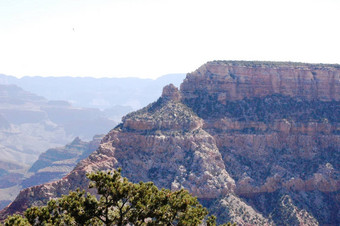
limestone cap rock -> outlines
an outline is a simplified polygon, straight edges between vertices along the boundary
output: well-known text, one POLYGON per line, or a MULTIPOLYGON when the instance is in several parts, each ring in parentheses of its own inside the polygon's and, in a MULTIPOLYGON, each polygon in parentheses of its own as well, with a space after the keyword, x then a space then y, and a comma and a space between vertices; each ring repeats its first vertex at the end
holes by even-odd
POLYGON ((170 84, 168 85, 163 88, 162 97, 163 99, 167 100, 180 101, 181 99, 181 95, 177 87, 172 84, 170 84))

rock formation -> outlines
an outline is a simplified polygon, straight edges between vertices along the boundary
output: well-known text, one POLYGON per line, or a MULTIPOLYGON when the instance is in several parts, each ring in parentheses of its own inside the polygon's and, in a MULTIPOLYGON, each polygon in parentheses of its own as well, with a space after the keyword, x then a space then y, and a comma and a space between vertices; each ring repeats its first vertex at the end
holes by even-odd
POLYGON ((53 148, 49 149, 40 155, 39 158, 31 167, 27 172, 21 165, 7 162, 0 162, 0 210, 7 206, 12 201, 20 191, 20 189, 42 184, 58 180, 67 175, 76 165, 80 161, 88 157, 91 153, 97 149, 103 136, 104 135, 97 135, 93 137, 92 141, 87 142, 81 140, 77 137, 70 143, 63 147, 53 148))
POLYGON ((103 135, 95 135, 93 140, 88 142, 84 141, 77 137, 70 143, 63 147, 53 148, 48 150, 40 155, 38 160, 34 163, 28 171, 28 172, 34 175, 32 175, 21 182, 21 186, 24 188, 50 182, 55 181, 67 175, 76 165, 80 161, 86 158, 94 151, 98 148, 103 135))
MULTIPOLYGON (((0 85, 0 185, 0 209, 14 199, 19 192, 21 187, 20 183, 28 176, 27 171, 30 165, 36 161, 41 153, 52 147, 63 146, 71 141, 74 137, 78 136, 89 141, 95 134, 107 133, 116 123, 107 117, 103 112, 98 109, 92 109, 76 107, 65 101, 49 101, 42 97, 26 91, 15 85, 0 85)), ((42 179, 38 177, 38 181, 42 179)))
POLYGON ((29 188, 22 191, 15 201, 2 212, 2 216, 22 210, 31 205, 38 205, 78 187, 86 188, 88 182, 85 176, 86 172, 98 170, 110 170, 122 166, 122 174, 132 181, 153 181, 157 186, 173 189, 185 188, 198 197, 202 203, 223 220, 230 220, 245 225, 281 224, 338 225, 340 217, 340 177, 339 173, 340 149, 340 66, 293 63, 214 61, 206 64, 188 75, 182 84, 180 90, 171 85, 165 87, 162 96, 159 100, 140 110, 129 114, 123 118, 123 122, 104 137, 99 148, 86 159, 80 162, 71 173, 59 181, 29 188))

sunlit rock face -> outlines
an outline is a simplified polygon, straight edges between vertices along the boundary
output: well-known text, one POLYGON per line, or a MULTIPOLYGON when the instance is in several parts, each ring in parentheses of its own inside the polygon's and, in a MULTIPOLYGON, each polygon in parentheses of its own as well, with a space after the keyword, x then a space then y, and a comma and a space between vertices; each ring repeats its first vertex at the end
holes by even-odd
POLYGON ((222 156, 227 171, 236 182, 236 194, 245 199, 261 212, 269 215, 270 209, 268 203, 284 194, 291 195, 292 201, 304 208, 317 218, 323 224, 330 224, 339 223, 339 202, 340 176, 339 172, 340 152, 340 65, 318 65, 294 63, 244 62, 229 62, 219 61, 209 63, 190 73, 181 85, 182 101, 204 120, 204 129, 215 138, 217 146, 222 156))
POLYGON ((80 162, 71 173, 60 181, 30 188, 22 191, 15 201, 1 214, 13 213, 33 204, 41 204, 51 197, 56 197, 78 187, 86 188, 88 182, 85 178, 86 172, 98 170, 110 170, 122 166, 122 173, 132 181, 153 181, 158 187, 165 187, 173 190, 185 188, 195 195, 222 221, 233 221, 243 225, 281 225, 289 222, 294 225, 340 225, 339 166, 340 154, 340 66, 293 63, 214 61, 204 65, 197 70, 187 75, 179 90, 172 85, 166 86, 159 100, 140 110, 129 114, 123 118, 122 123, 108 133, 103 139, 98 149, 86 159, 80 162))
POLYGON ((257 97, 261 98, 275 94, 307 100, 332 101, 340 101, 340 65, 324 65, 293 63, 252 62, 224 61, 213 61, 202 66, 194 72, 188 74, 181 86, 181 90, 185 99, 195 99, 203 94, 208 94, 215 97, 218 102, 224 104, 228 101, 242 100, 245 98, 252 98, 257 97))

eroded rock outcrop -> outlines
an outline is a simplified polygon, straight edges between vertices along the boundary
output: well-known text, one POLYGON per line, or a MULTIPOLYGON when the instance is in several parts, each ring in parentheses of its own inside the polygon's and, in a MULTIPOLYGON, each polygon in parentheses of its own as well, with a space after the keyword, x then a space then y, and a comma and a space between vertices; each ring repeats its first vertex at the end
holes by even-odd
POLYGON ((99 148, 86 159, 79 163, 77 167, 68 175, 60 181, 33 187, 23 191, 6 211, 11 212, 23 209, 30 205, 37 205, 42 204, 51 198, 66 194, 77 187, 87 188, 87 181, 84 175, 88 172, 99 170, 111 170, 118 167, 122 168, 122 174, 134 182, 143 181, 152 181, 159 187, 164 187, 176 190, 182 188, 188 189, 192 193, 201 199, 214 199, 232 192, 235 188, 235 182, 226 171, 222 158, 217 148, 215 140, 212 136, 202 129, 203 121, 189 108, 180 102, 178 98, 171 98, 163 95, 158 101, 138 111, 125 116, 122 123, 104 137, 99 148))
POLYGON ((259 203, 258 197, 265 199, 261 203, 270 202, 274 195, 278 201, 283 194, 290 194, 293 200, 300 203, 323 224, 338 224, 339 208, 339 201, 336 196, 340 189, 339 163, 340 159, 340 103, 339 99, 340 77, 340 69, 338 65, 319 65, 288 63, 237 62, 212 62, 202 66, 196 71, 189 74, 181 86, 182 101, 196 112, 205 122, 203 128, 215 138, 217 146, 223 158, 227 170, 236 182, 236 193, 250 202, 261 212, 266 213, 268 207, 259 203), (304 192, 304 195, 291 195, 304 192))
POLYGON ((110 170, 122 166, 122 174, 134 182, 152 180, 157 186, 173 189, 185 188, 198 197, 208 207, 226 220, 231 220, 244 225, 259 225, 280 224, 285 221, 300 224, 339 225, 340 207, 339 191, 340 187, 339 163, 340 158, 340 65, 321 65, 292 63, 215 61, 207 63, 194 72, 187 75, 179 90, 171 85, 164 88, 162 96, 159 100, 143 109, 125 116, 122 123, 105 136, 99 148, 88 158, 80 162, 72 172, 60 181, 26 189, 18 197, 2 214, 12 213, 32 204, 43 204, 48 198, 56 197, 78 187, 86 188, 88 182, 85 177, 86 172, 97 170, 110 170))

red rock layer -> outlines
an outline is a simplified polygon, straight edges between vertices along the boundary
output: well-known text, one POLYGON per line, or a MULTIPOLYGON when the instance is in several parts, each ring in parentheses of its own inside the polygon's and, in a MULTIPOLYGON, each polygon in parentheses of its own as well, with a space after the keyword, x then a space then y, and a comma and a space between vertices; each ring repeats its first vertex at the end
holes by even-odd
POLYGON ((216 61, 205 64, 195 71, 188 74, 181 86, 181 90, 183 97, 188 99, 195 98, 195 93, 199 92, 202 90, 218 94, 218 99, 222 104, 226 101, 241 100, 245 98, 262 97, 274 94, 280 94, 292 97, 297 97, 312 100, 316 99, 323 101, 340 100, 340 66, 288 63, 251 62, 216 61))

